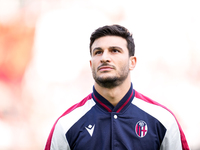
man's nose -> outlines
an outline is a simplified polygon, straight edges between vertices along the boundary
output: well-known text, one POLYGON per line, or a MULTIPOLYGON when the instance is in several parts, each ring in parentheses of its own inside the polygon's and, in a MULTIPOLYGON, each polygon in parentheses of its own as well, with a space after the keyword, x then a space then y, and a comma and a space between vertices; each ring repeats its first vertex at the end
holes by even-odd
POLYGON ((101 62, 110 62, 111 58, 110 60, 110 55, 108 51, 106 51, 108 50, 104 51, 101 57, 101 62))

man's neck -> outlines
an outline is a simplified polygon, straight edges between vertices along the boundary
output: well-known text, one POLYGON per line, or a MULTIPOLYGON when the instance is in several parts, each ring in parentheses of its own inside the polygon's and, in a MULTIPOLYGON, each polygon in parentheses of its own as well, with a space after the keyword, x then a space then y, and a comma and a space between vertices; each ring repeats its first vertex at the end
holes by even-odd
POLYGON ((95 82, 94 86, 97 92, 106 99, 114 106, 116 106, 119 102, 125 95, 127 93, 131 86, 131 81, 129 80, 125 80, 122 84, 116 87, 112 88, 105 88, 100 86, 95 82))

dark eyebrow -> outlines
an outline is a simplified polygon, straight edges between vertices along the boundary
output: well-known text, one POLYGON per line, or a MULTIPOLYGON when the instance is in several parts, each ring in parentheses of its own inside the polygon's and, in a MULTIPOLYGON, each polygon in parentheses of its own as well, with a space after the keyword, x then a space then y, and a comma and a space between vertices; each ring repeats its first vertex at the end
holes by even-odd
POLYGON ((116 46, 112 46, 108 48, 111 49, 115 49, 124 50, 120 47, 116 46))

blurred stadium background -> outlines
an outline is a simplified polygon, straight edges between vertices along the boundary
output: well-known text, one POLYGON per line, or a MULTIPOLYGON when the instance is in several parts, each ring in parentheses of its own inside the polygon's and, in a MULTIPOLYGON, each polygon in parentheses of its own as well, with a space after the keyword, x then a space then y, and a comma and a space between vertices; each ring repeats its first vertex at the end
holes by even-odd
POLYGON ((51 128, 56 119, 68 108, 92 92, 93 81, 89 65, 90 54, 89 53, 89 38, 94 29, 107 24, 120 24, 126 27, 132 32, 135 39, 136 49, 136 54, 138 61, 136 68, 132 73, 132 79, 134 87, 136 90, 166 106, 174 112, 184 131, 189 144, 192 150, 200 150, 200 120, 199 116, 200 112, 199 105, 200 93, 200 12, 198 0, 171 0, 165 1, 153 0, 149 1, 123 0, 40 0, 0 0, 0 150, 29 150, 44 149, 45 143, 51 128))

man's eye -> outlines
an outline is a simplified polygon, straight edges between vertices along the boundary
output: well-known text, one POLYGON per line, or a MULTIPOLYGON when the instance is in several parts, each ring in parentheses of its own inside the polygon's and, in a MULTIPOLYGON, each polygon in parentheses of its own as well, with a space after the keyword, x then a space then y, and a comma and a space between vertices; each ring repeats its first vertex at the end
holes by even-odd
POLYGON ((120 51, 116 49, 113 49, 112 52, 117 53, 120 51))
POLYGON ((97 51, 93 54, 97 55, 102 53, 102 51, 97 51))

